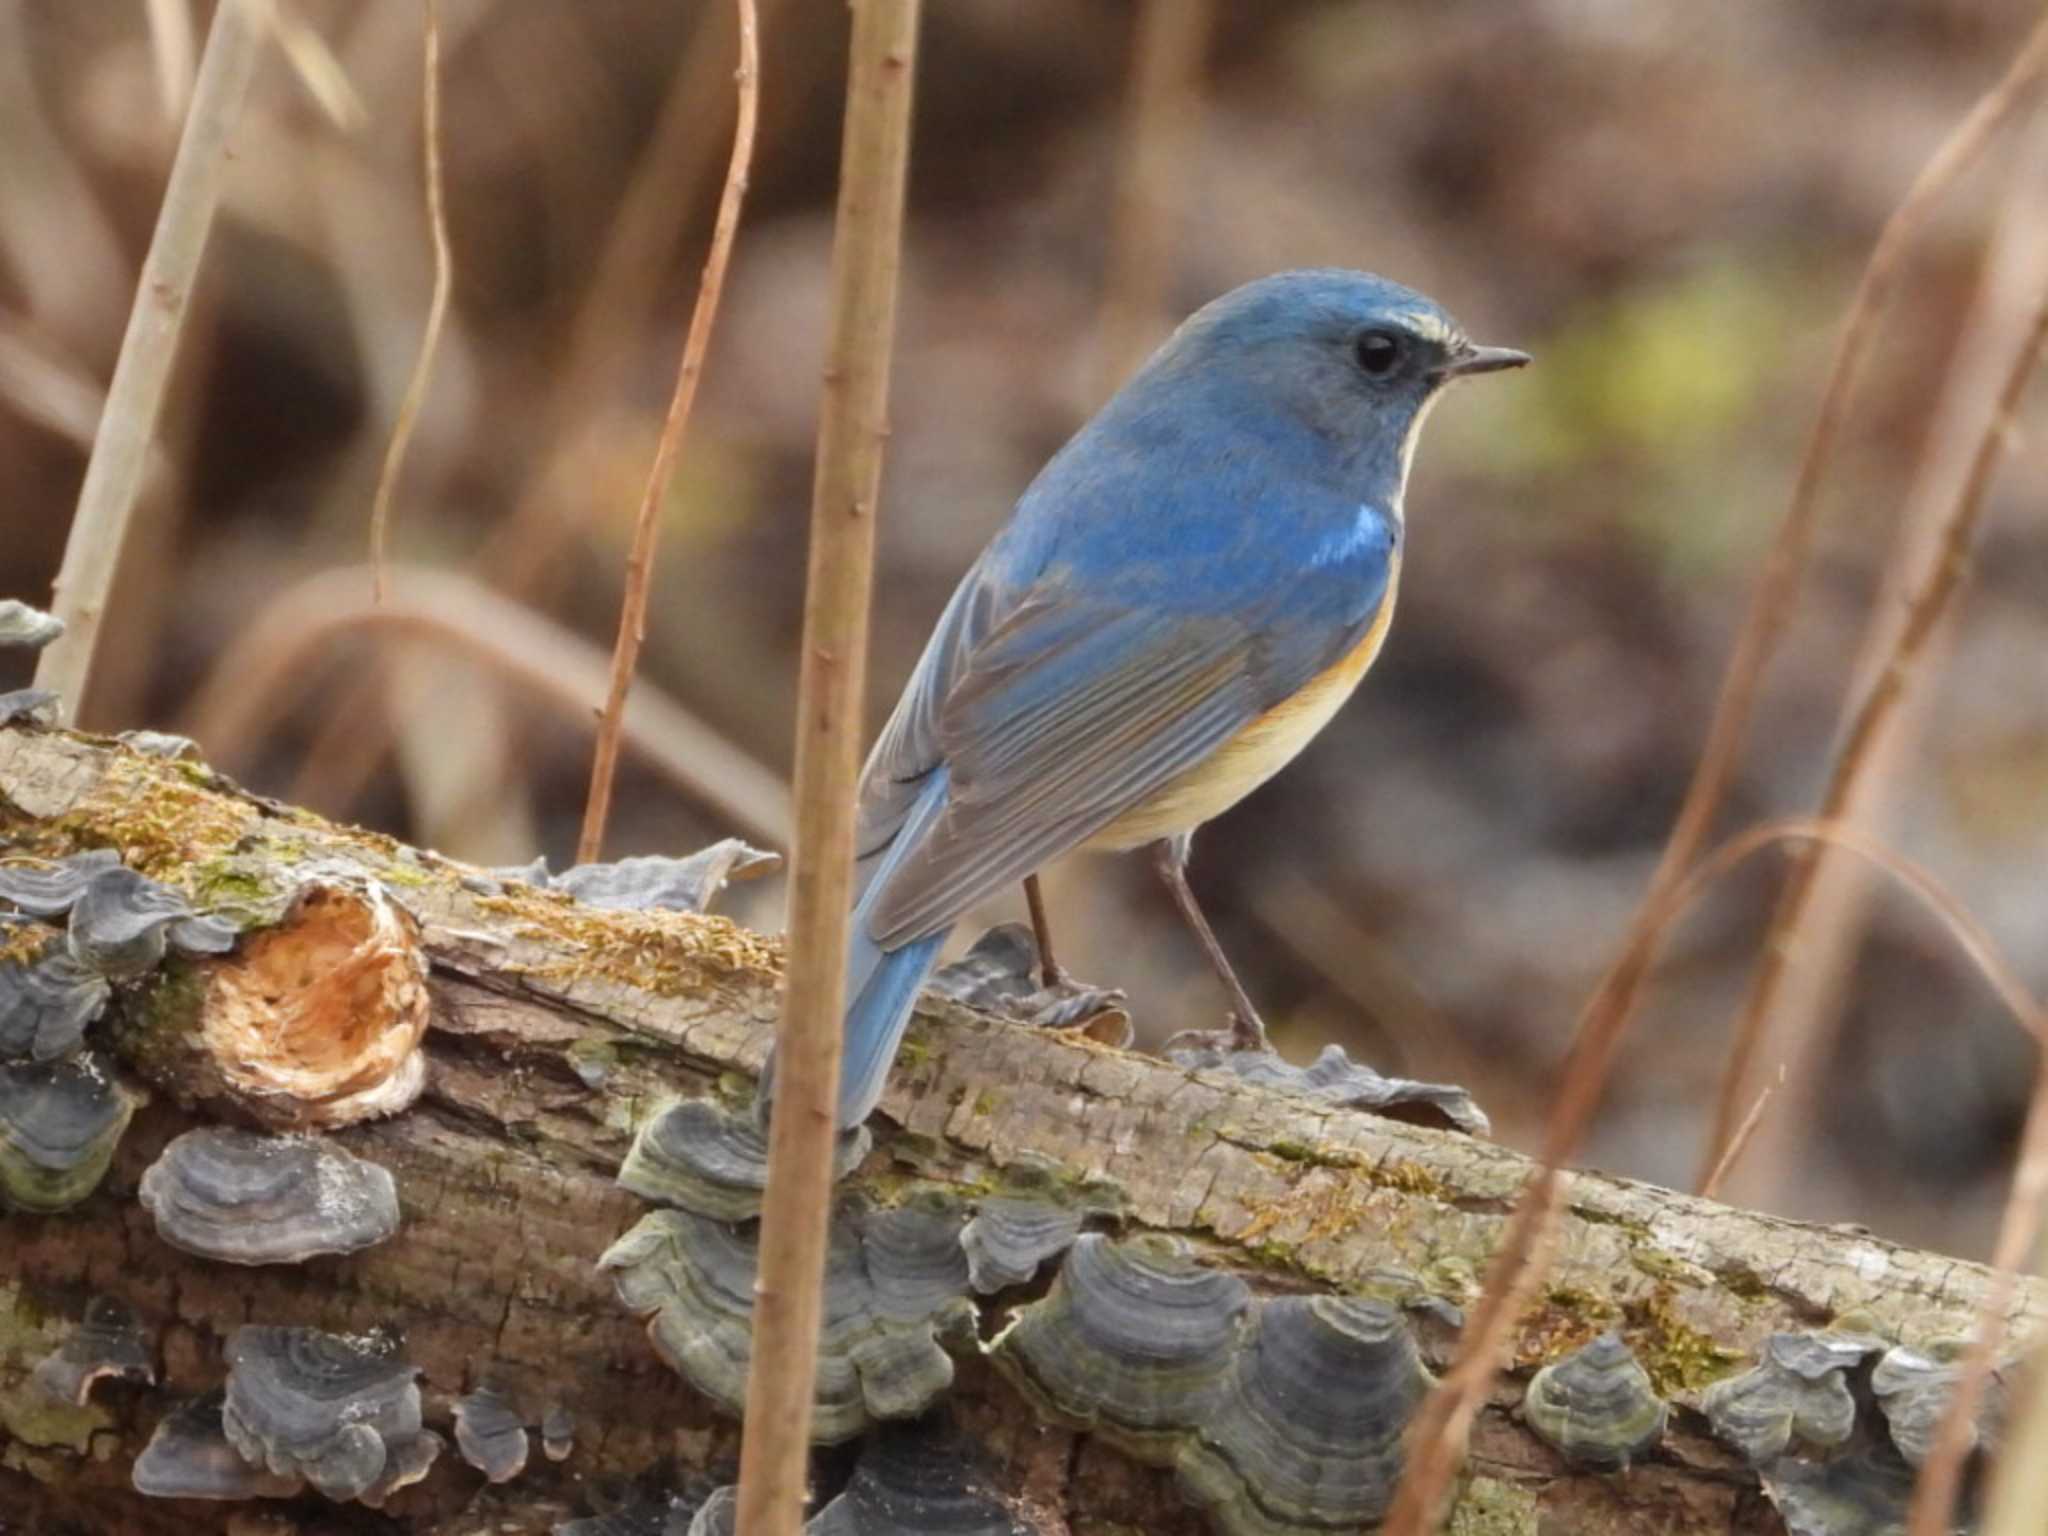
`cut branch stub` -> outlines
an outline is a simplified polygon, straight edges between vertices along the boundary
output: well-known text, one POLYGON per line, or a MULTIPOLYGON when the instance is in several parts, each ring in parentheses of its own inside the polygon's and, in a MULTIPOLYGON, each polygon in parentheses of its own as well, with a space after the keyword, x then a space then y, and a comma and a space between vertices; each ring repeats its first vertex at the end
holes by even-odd
POLYGON ((414 922, 376 882, 315 882, 300 889, 278 926, 249 935, 237 955, 203 964, 198 1043, 206 1058, 184 1080, 227 1096, 246 1112, 279 1129, 326 1128, 396 1113, 413 1103, 425 1081, 425 1061, 419 1048, 429 1015, 425 959, 414 922))

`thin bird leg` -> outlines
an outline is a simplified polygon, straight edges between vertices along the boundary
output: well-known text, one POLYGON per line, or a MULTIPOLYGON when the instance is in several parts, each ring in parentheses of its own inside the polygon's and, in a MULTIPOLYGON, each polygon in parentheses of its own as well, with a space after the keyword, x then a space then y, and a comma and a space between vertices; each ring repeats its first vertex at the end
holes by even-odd
POLYGON ((1154 864, 1187 924, 1197 938, 1209 962, 1231 999, 1234 1046, 1244 1050, 1269 1050, 1265 1026, 1204 915, 1186 879, 1185 872, 1192 838, 1185 834, 1153 844, 1154 864))
POLYGON ((1038 876, 1034 873, 1024 877, 1023 883, 1031 924, 1040 961, 1042 985, 1048 990, 1063 987, 1068 981, 1068 975, 1055 959, 1046 908, 1038 876))

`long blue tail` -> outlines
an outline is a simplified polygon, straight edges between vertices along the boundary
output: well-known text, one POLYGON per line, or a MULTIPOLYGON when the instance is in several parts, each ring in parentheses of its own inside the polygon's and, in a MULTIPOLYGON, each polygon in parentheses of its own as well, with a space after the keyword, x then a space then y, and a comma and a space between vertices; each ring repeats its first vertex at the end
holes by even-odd
POLYGON ((872 858, 872 868, 861 871, 862 883, 852 916, 837 1118, 842 1129, 862 1123, 879 1100, 919 994, 951 927, 886 952, 872 941, 869 915, 895 868, 920 843, 945 806, 951 774, 942 766, 931 775, 888 848, 872 858))
MULTIPOLYGON (((897 836, 858 871, 859 891, 851 921, 837 1121, 842 1129, 861 1124, 877 1105, 919 994, 952 928, 946 929, 886 952, 870 938, 869 916, 893 869, 916 847, 945 805, 950 775, 942 768, 934 772, 908 813, 897 836)), ((774 1063, 772 1055, 761 1078, 759 1108, 765 1113, 771 1100, 774 1063)))

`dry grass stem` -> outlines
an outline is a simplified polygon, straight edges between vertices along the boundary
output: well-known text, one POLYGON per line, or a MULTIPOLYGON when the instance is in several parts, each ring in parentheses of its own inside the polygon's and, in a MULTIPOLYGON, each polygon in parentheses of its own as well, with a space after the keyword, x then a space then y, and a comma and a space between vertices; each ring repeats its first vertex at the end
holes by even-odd
MULTIPOLYGON (((1864 776, 1878 759, 1882 741, 1895 722, 1917 664, 1970 567, 1972 549, 1991 486, 2010 446, 2019 408, 2048 342, 2048 290, 2043 290, 1983 429, 1962 487, 1940 533, 1940 548, 1908 599, 1905 620, 1890 656, 1851 717, 1823 795, 1820 818, 1838 821, 1860 796, 1864 776)), ((1825 856, 1825 849, 1816 846, 1794 860, 1768 932, 1722 1085, 1722 1099, 1738 1089, 1760 1045, 1825 856)), ((1725 1147, 1715 1148, 1715 1163, 1727 1160, 1725 1147)))
POLYGON ((799 1536, 805 1493, 831 1183, 853 865, 856 779, 859 767, 877 500, 887 434, 887 395, 897 295, 919 0, 855 0, 832 262, 831 294, 813 497, 796 733, 797 832, 791 878, 788 966, 778 1044, 779 1074, 755 1293, 754 1350, 742 1430, 738 1527, 741 1536, 799 1536))
POLYGON ((196 49, 189 0, 145 0, 145 13, 150 39, 151 55, 166 122, 175 125, 182 116, 192 88, 196 49))
POLYGON ((423 403, 448 308, 452 286, 452 264, 445 212, 441 147, 440 38, 438 0, 423 0, 423 168, 427 217, 432 239, 434 277, 429 309, 420 347, 390 438, 374 496, 370 528, 370 557, 374 595, 380 603, 388 595, 389 533, 393 501, 408 446, 423 403))
MULTIPOLYGON (((391 600, 382 607, 372 603, 363 567, 327 570, 281 590, 237 636, 189 707, 180 727, 204 742, 247 739, 254 721, 273 717, 290 684, 341 635, 360 630, 449 644, 509 677, 580 727, 591 724, 588 699, 603 687, 610 667, 607 654, 584 638, 464 575, 398 565, 391 600)), ((623 719, 622 741, 671 783, 737 834, 778 848, 787 844, 791 823, 787 787, 774 771, 738 750, 710 726, 650 684, 635 689, 623 719)))
POLYGON ((697 390, 744 202, 758 114, 758 40, 754 0, 738 0, 739 31, 738 108, 731 156, 709 252, 683 350, 678 378, 642 497, 633 532, 612 671, 601 714, 578 853, 580 863, 599 858, 615 778, 621 722, 642 642, 663 504, 697 390))
POLYGON ((1188 174, 1191 142, 1200 119, 1202 69, 1215 18, 1214 0, 1145 0, 1136 23, 1122 159, 1111 228, 1107 283, 1102 312, 1102 373, 1097 395, 1106 399, 1160 340, 1179 192, 1188 174))
POLYGON ((286 0, 239 0, 271 34, 289 66, 313 102, 337 129, 354 132, 368 121, 368 112, 342 64, 321 36, 292 10, 286 0))
POLYGON ((1784 1088, 1787 1073, 1782 1064, 1772 1081, 1759 1092, 1727 1148, 1700 1185, 1697 1193, 1704 1199, 1714 1199, 1722 1182, 1751 1140, 1762 1123, 1765 1110, 1774 1096, 1784 1088))
POLYGON ((2016 1391, 2013 1412, 2004 1439, 2004 1445, 1991 1474, 1983 1536, 2039 1536, 2042 1512, 2048 1509, 2048 1367, 2048 1359, 2037 1346, 2025 1366, 2016 1391))
POLYGON ((108 598, 140 497, 172 366, 229 162, 229 140, 239 120, 260 49, 261 33, 241 4, 224 4, 217 8, 119 354, 55 585, 52 609, 67 631, 40 655, 35 685, 59 692, 74 715, 83 707, 108 598))
MULTIPOLYGON (((1851 397, 1905 253, 1941 194, 1982 155, 1999 128, 2028 100, 2048 62, 2048 15, 2041 17, 2005 74, 1937 148, 1879 234, 1852 303, 1788 510, 1762 572, 1725 678, 1708 739, 1658 876, 1679 872, 1707 833, 1731 778, 1763 667, 1789 619, 1817 520, 1819 495, 1851 397)), ((1736 1032, 1702 1165, 1710 1168, 1730 1141, 1761 1036, 1761 1014, 1751 1007, 1736 1032)))
MULTIPOLYGON (((1943 1536, 1953 1528, 1952 1515, 1985 1386, 2005 1334, 2019 1267, 2033 1245, 2040 1227, 2044 1199, 2048 1199, 2048 1048, 2038 1053, 2036 1078, 2021 1141, 2019 1159, 1992 1256, 1993 1275, 1961 1371, 1942 1416, 1908 1509, 1907 1536, 1943 1536)), ((2037 1008, 2033 1025, 2038 1038, 2048 1031, 2048 1020, 2037 1008)), ((2033 1515, 2037 1531, 2044 1511, 2037 1507, 2033 1515)))
MULTIPOLYGON (((1625 1010, 1602 1005, 1603 992, 1590 1001, 1580 1021, 1538 1165, 1508 1223, 1452 1364, 1415 1423, 1408 1465, 1383 1530, 1385 1536, 1424 1536, 1432 1530, 1463 1454, 1464 1442, 1491 1383, 1510 1329, 1542 1272, 1539 1256, 1547 1242, 1562 1189, 1563 1165, 1578 1145, 1606 1080, 1617 1045, 1634 1012, 1636 987, 1625 1010)), ((1846 849, 1874 864, 1928 906, 2020 1024, 2041 1041, 2044 1028, 2039 1006, 1982 924, 1930 872, 1856 829, 1805 818, 1785 818, 1756 825, 1727 842, 1659 894, 1650 912, 1639 961, 1646 978, 1669 931, 1706 889, 1743 861, 1776 844, 1823 842, 1846 849)))

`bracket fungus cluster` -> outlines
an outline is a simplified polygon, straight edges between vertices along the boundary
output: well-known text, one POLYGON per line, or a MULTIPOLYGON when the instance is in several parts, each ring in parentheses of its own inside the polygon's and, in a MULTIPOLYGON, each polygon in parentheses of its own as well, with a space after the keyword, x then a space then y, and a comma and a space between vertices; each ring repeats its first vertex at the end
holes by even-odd
POLYGON ((157 1379, 149 1338, 135 1311, 113 1297, 95 1296, 88 1301, 82 1321, 57 1350, 40 1362, 32 1373, 34 1381, 50 1398, 83 1407, 97 1382, 111 1379, 151 1384, 157 1379))
POLYGON ((232 945, 237 934, 233 925, 195 912, 182 895, 121 864, 113 850, 90 850, 56 862, 0 864, 0 902, 12 909, 14 933, 0 962, 0 1059, 58 1060, 81 1047, 87 1027, 108 1008, 116 984, 136 980, 154 970, 172 947, 188 954, 220 954, 232 945))
POLYGON ((0 1063, 0 1206, 43 1215, 65 1210, 87 1197, 103 1178, 137 1101, 92 1054, 81 1051, 64 1060, 47 1063, 0 1063))
POLYGON ((1822 1451, 1847 1443, 1855 1426, 1856 1404, 1847 1375, 1883 1345, 1863 1336, 1781 1331, 1766 1339, 1759 1363, 1749 1371, 1711 1385, 1702 1396, 1701 1407, 1717 1436, 1741 1452, 1755 1466, 1782 1456, 1794 1442, 1822 1451))
MULTIPOLYGON (((877 1211, 849 1203, 836 1214, 831 1228, 812 1436, 817 1443, 849 1441, 878 1420, 915 1415, 931 1405, 953 1383, 953 1362, 940 1337, 972 1330, 965 1259, 957 1243, 958 1224, 913 1206, 877 1211)), ((713 1402, 736 1416, 744 1405, 752 1345, 752 1311, 758 1256, 754 1234, 690 1212, 665 1210, 649 1214, 604 1253, 599 1266, 613 1272, 618 1295, 630 1310, 647 1318, 650 1338, 662 1359, 713 1402)))
POLYGON ((928 993, 1034 1027, 1080 1030, 1097 1040, 1120 1048, 1130 1045, 1135 1034, 1123 989, 1095 987, 1066 977, 1045 980, 1035 936, 1027 924, 1005 922, 988 930, 957 960, 938 968, 925 983, 928 993))
MULTIPOLYGON (((621 1187, 647 1200, 730 1222, 748 1221, 760 1215, 767 1179, 768 1151, 763 1129, 754 1116, 736 1112, 710 1098, 688 1098, 662 1105, 640 1125, 615 1180, 621 1187)), ((843 1178, 864 1159, 872 1143, 866 1127, 856 1127, 842 1135, 835 1150, 834 1179, 843 1178)))
POLYGON ((281 1478, 301 1478, 331 1499, 377 1503, 390 1492, 424 1476, 439 1450, 439 1440, 423 1429, 421 1401, 414 1370, 401 1356, 395 1342, 380 1335, 354 1339, 302 1328, 249 1325, 235 1330, 226 1346, 229 1371, 221 1413, 221 1431, 244 1460, 281 1478))
POLYGON ((496 881, 515 880, 539 889, 561 892, 589 906, 609 909, 706 912, 728 884, 758 879, 782 867, 782 855, 752 847, 739 839, 727 838, 687 856, 641 855, 615 861, 581 864, 551 875, 545 857, 526 865, 496 869, 489 872, 496 881))
POLYGON ((486 1385, 456 1400, 453 1408, 455 1443, 464 1460, 484 1474, 488 1483, 507 1483, 525 1469, 529 1453, 529 1441, 526 1429, 511 1401, 497 1390, 486 1385))
POLYGON ((294 1264, 316 1256, 357 1251, 389 1238, 398 1229, 400 1214, 395 1181, 388 1171, 324 1141, 205 1126, 176 1137, 142 1176, 138 1195, 165 1243, 196 1256, 237 1264, 294 1264))
POLYGON ((1617 1333, 1607 1331, 1567 1357, 1541 1368, 1530 1381, 1522 1407, 1523 1418, 1538 1436, 1573 1464, 1599 1468, 1623 1468, 1655 1444, 1663 1433, 1669 1410, 1656 1393, 1649 1376, 1617 1333))
POLYGON ((1168 1039, 1162 1052, 1167 1060, 1192 1070, 1220 1070, 1237 1079, 1338 1108, 1361 1109, 1392 1117, 1442 1125, 1477 1136, 1490 1135, 1490 1122, 1467 1090, 1457 1086, 1381 1076, 1366 1065, 1351 1062, 1341 1045, 1328 1044, 1309 1067, 1296 1067, 1269 1049, 1238 1049, 1230 1032, 1185 1031, 1168 1039))

